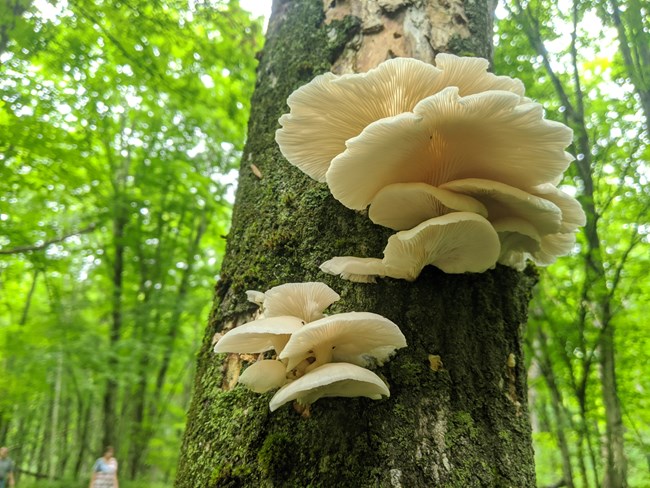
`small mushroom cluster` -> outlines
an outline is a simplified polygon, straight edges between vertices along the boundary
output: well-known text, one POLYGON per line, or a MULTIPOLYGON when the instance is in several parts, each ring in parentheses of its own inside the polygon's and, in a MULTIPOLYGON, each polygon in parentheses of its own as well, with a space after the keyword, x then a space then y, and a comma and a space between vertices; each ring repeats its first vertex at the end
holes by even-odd
POLYGON ((415 280, 425 265, 431 264, 448 273, 481 272, 494 267, 497 262, 522 270, 528 259, 542 266, 573 249, 576 230, 586 222, 580 203, 556 187, 573 157, 564 150, 572 141, 572 131, 566 125, 545 119, 542 106, 525 97, 522 81, 489 73, 486 59, 438 54, 435 66, 410 58, 390 59, 367 73, 337 76, 331 73, 321 75, 291 94, 287 101, 291 111, 280 118, 281 129, 276 132, 276 141, 287 160, 317 181, 326 182, 333 196, 348 208, 367 211, 374 223, 399 231, 388 239, 383 258, 336 257, 321 264, 322 271, 355 281, 372 282, 378 276, 415 280))
POLYGON ((380 315, 364 312, 351 312, 324 316, 324 310, 341 297, 330 288, 319 282, 281 284, 265 292, 247 291, 248 299, 261 307, 261 317, 230 330, 219 339, 214 348, 216 353, 259 354, 258 360, 246 368, 238 379, 239 383, 260 394, 279 388, 270 402, 271 411, 292 400, 307 406, 322 397, 341 396, 346 397, 365 396, 376 400, 390 394, 385 382, 366 367, 383 364, 395 350, 406 346, 406 340, 396 324, 380 315))

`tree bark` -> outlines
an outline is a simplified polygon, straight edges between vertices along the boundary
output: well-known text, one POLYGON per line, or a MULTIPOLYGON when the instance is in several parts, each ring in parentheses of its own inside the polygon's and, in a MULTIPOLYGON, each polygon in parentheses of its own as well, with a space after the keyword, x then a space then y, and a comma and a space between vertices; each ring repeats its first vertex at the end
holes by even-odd
POLYGON ((78 391, 77 404, 78 416, 77 420, 78 424, 77 429, 77 441, 78 451, 76 455, 76 459, 73 472, 74 479, 77 480, 80 476, 82 464, 84 460, 88 446, 89 432, 93 401, 93 397, 92 392, 89 396, 87 404, 85 406, 83 397, 78 391))
POLYGON ((59 350, 57 362, 57 368, 55 374, 51 413, 51 420, 48 459, 48 479, 53 480, 56 476, 57 463, 56 460, 60 454, 58 451, 59 437, 59 430, 58 428, 61 392, 61 388, 63 364, 62 354, 59 350))
POLYGON ((601 336, 600 347, 601 356, 600 363, 600 377, 603 384, 602 391, 606 417, 605 470, 603 484, 604 488, 627 488, 627 461, 624 449, 624 428, 620 401, 618 395, 615 368, 614 335, 614 325, 610 324, 601 336))
POLYGON ((129 160, 125 161, 119 169, 113 162, 112 155, 112 148, 106 143, 106 150, 112 170, 117 173, 113 181, 114 196, 115 200, 113 227, 113 248, 114 252, 111 272, 112 284, 112 295, 111 326, 109 336, 109 347, 108 370, 112 372, 108 376, 103 401, 103 435, 102 439, 103 449, 107 446, 115 446, 117 440, 116 431, 117 417, 116 413, 118 390, 118 381, 116 375, 119 363, 116 350, 122 334, 123 312, 123 302, 124 258, 126 247, 124 239, 126 227, 128 223, 128 213, 126 197, 123 191, 128 173, 129 160))
POLYGON ((293 90, 331 68, 339 72, 364 71, 393 55, 414 56, 430 62, 438 51, 488 57, 491 50, 491 10, 486 2, 331 2, 276 0, 258 72, 258 82, 252 105, 248 142, 243 155, 233 221, 214 306, 199 357, 194 394, 176 482, 176 487, 258 486, 453 487, 534 487, 535 483, 531 434, 526 405, 526 373, 522 356, 522 329, 535 276, 503 267, 481 274, 447 275, 429 266, 414 283, 388 279, 375 284, 351 283, 319 273, 318 264, 335 255, 380 256, 390 232, 371 223, 367 217, 346 208, 332 198, 325 185, 313 181, 285 161, 273 140, 278 117, 287 110, 285 100, 293 90), (312 406, 310 418, 302 418, 288 404, 272 414, 268 411, 269 395, 257 395, 234 385, 242 362, 236 354, 225 358, 212 354, 212 335, 252 319, 254 307, 246 301, 245 289, 264 290, 284 282, 323 280, 342 295, 333 311, 375 311, 398 323, 410 344, 377 372, 389 382, 391 399, 380 401, 338 398, 322 399, 312 406), (428 356, 440 355, 443 367, 432 370, 428 356))

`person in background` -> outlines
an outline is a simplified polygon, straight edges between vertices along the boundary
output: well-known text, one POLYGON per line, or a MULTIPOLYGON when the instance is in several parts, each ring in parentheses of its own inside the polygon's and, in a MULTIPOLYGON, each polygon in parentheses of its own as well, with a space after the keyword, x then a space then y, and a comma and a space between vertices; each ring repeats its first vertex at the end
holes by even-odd
POLYGON ((118 463, 114 456, 114 451, 111 446, 107 446, 104 451, 104 455, 97 460, 94 465, 89 487, 90 488, 119 488, 118 477, 117 478, 118 463))
POLYGON ((12 460, 8 456, 8 448, 3 446, 4 447, 0 447, 0 488, 12 488, 15 486, 14 473, 14 464, 12 460))

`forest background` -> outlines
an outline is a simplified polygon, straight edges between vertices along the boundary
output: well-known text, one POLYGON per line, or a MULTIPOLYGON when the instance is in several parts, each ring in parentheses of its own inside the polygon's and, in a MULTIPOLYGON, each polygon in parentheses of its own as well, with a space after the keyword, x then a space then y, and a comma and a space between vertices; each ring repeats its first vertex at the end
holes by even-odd
MULTIPOLYGON (((21 487, 42 479, 38 486, 86 486, 91 465, 106 444, 116 445, 123 487, 172 486, 193 380, 193 371, 222 257, 255 76, 255 55, 263 46, 263 18, 255 19, 235 1, 75 1, 7 0, 0 10, 0 445, 8 445, 21 471, 21 487)), ((627 479, 630 487, 650 487, 650 379, 646 363, 650 358, 650 335, 645 312, 650 309, 650 219, 650 140, 650 13, 640 0, 509 0, 499 5, 495 34, 495 72, 523 79, 529 96, 544 104, 548 116, 574 128, 576 161, 563 182, 563 189, 578 196, 590 218, 572 254, 542 271, 530 309, 527 342, 531 411, 539 486, 601 486, 605 444, 620 442, 627 461, 627 479), (619 433, 606 431, 607 416, 618 407, 623 421, 619 433)))

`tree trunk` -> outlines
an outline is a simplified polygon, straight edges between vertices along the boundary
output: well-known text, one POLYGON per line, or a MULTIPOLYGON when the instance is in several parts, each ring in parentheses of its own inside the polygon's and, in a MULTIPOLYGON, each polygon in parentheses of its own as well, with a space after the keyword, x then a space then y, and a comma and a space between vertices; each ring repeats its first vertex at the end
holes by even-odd
POLYGON ((258 84, 253 100, 247 147, 244 152, 227 253, 216 292, 215 305, 200 354, 193 399, 176 482, 177 487, 255 486, 456 487, 492 486, 525 488, 535 486, 532 444, 526 404, 526 373, 522 356, 522 331, 534 276, 503 267, 481 274, 447 275, 429 266, 414 283, 388 279, 376 284, 351 283, 319 273, 318 264, 336 255, 380 256, 389 232, 334 200, 325 186, 312 180, 285 162, 273 140, 278 118, 286 109, 285 99, 295 89, 324 71, 364 71, 393 55, 412 56, 431 62, 435 53, 444 51, 490 57, 491 11, 485 1, 463 2, 325 2, 317 0, 275 2, 258 74, 258 84), (245 289, 265 290, 280 283, 323 280, 342 295, 333 311, 373 311, 398 323, 409 345, 378 371, 390 384, 391 398, 381 401, 342 398, 322 399, 312 406, 310 418, 302 418, 288 405, 271 414, 268 409, 269 395, 256 395, 234 385, 241 363, 236 354, 223 361, 212 353, 212 335, 252 319, 253 306, 246 302, 245 289), (439 355, 443 366, 432 370, 428 356, 439 355))
POLYGON ((117 440, 116 433, 116 424, 117 420, 116 411, 118 389, 117 372, 119 363, 116 349, 121 337, 123 316, 122 311, 122 300, 125 246, 124 239, 124 233, 128 218, 126 212, 126 202, 122 200, 123 196, 116 191, 116 214, 113 226, 114 252, 112 267, 112 281, 113 286, 112 295, 111 326, 109 338, 110 354, 108 361, 108 370, 112 372, 108 377, 103 402, 103 450, 107 446, 114 446, 117 440))
POLYGON ((11 424, 10 416, 4 412, 0 412, 0 444, 5 446, 9 428, 11 424))
POLYGON ((51 480, 55 479, 57 464, 57 459, 59 455, 58 449, 59 439, 59 431, 58 427, 61 391, 62 371, 63 367, 62 358, 62 353, 59 351, 58 355, 57 366, 54 383, 54 392, 52 401, 50 434, 48 455, 49 459, 48 464, 48 479, 51 480))
POLYGON ((604 488, 627 488, 627 462, 624 450, 624 430, 621 407, 616 383, 614 343, 614 325, 610 323, 601 337, 600 346, 601 357, 600 362, 600 377, 603 385, 602 390, 606 419, 605 468, 603 484, 604 488))
POLYGON ((42 434, 38 436, 40 445, 38 447, 38 451, 36 464, 38 473, 47 473, 49 461, 47 454, 48 439, 51 434, 51 425, 48 419, 52 418, 52 413, 53 403, 50 402, 43 406, 45 414, 42 418, 41 425, 42 423, 42 434))
POLYGON ((67 466, 71 456, 70 449, 70 437, 69 433, 71 429, 72 400, 68 395, 64 404, 63 425, 60 431, 61 433, 61 440, 58 460, 56 470, 55 479, 62 479, 65 475, 67 466))
POLYGON ((84 405, 83 396, 79 395, 77 399, 78 411, 77 443, 78 449, 73 474, 75 480, 78 480, 88 445, 89 434, 93 400, 93 395, 90 393, 88 400, 87 406, 84 405))

